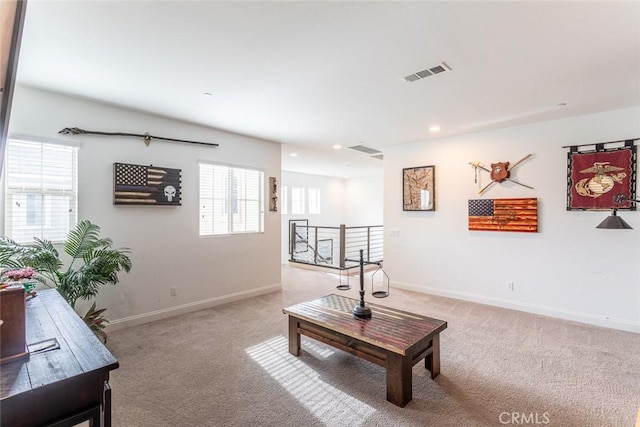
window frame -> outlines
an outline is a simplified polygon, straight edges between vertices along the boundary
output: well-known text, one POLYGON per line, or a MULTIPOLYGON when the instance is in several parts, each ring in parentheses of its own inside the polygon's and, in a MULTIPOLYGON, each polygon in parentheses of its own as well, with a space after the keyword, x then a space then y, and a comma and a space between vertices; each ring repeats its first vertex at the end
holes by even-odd
POLYGON ((264 169, 249 166, 204 160, 198 160, 198 183, 199 191, 198 195, 199 207, 198 212, 199 216, 198 221, 199 228, 198 235, 202 238, 257 234, 263 234, 265 231, 265 213, 267 201, 265 183, 265 173, 264 169), (246 201, 256 201, 256 199, 246 198, 240 198, 238 192, 238 182, 233 179, 227 179, 233 176, 234 170, 254 172, 259 173, 259 178, 257 194, 258 198, 257 200, 259 209, 257 221, 258 227, 257 231, 253 230, 234 231, 234 215, 238 215, 241 210, 246 210, 246 201), (215 184, 211 183, 211 198, 203 199, 203 175, 202 167, 212 167, 212 173, 215 173, 215 167, 227 168, 228 170, 224 192, 222 211, 221 213, 227 216, 226 225, 226 231, 222 233, 216 233, 215 216, 212 216, 210 224, 203 225, 204 222, 203 213, 205 209, 203 205, 203 200, 211 202, 212 215, 215 215, 214 208, 216 199, 220 201, 221 197, 216 195, 213 188, 215 184), (211 231, 210 233, 204 232, 203 227, 208 227, 211 231))
POLYGON ((321 215, 321 188, 317 187, 307 187, 307 210, 309 215, 321 215))
POLYGON ((305 215, 307 210, 306 201, 306 187, 300 186, 291 186, 291 215, 305 215), (300 196, 297 199, 296 196, 300 196))
POLYGON ((5 207, 2 213, 3 217, 3 232, 5 236, 19 243, 32 243, 34 237, 48 240, 55 244, 59 244, 65 241, 69 231, 73 230, 78 222, 78 196, 79 152, 80 144, 76 142, 47 139, 11 134, 7 139, 5 158, 5 162, 2 173, 2 199, 5 207), (14 181, 11 175, 12 164, 15 160, 20 167, 21 160, 12 159, 11 146, 16 143, 33 144, 38 144, 40 151, 40 162, 39 185, 35 187, 26 181, 19 185, 11 185, 14 181), (43 157, 47 147, 56 146, 71 149, 71 163, 67 169, 71 173, 69 189, 55 188, 51 185, 47 186, 44 172, 45 168, 60 167, 61 163, 51 160, 47 163, 43 157), (10 210, 13 206, 14 202, 21 194, 26 199, 36 200, 33 196, 40 196, 39 209, 36 213, 37 223, 28 225, 29 206, 25 206, 25 224, 21 226, 15 224, 20 220, 10 210), (59 218, 52 209, 48 213, 46 199, 52 200, 61 196, 69 200, 69 209, 66 214, 59 218), (48 236, 47 232, 56 232, 60 234, 55 237, 48 236), (45 225, 52 224, 49 228, 45 225), (62 225, 63 220, 66 224, 62 225), (24 235, 28 233, 28 237, 24 235))

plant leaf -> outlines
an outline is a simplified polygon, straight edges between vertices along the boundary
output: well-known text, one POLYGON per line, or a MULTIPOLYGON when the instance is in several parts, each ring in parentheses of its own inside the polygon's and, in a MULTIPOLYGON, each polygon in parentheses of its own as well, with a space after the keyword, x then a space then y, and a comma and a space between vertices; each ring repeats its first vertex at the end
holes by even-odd
POLYGON ((82 220, 77 225, 75 229, 70 231, 65 242, 64 247, 65 252, 74 260, 80 258, 81 260, 86 252, 96 246, 97 242, 99 242, 99 237, 100 227, 92 223, 88 220, 82 220))

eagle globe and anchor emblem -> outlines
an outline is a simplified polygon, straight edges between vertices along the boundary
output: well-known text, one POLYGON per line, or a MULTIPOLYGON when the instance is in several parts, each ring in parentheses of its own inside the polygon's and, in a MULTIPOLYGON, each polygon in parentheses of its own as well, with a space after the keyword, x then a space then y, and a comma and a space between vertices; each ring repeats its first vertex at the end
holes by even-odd
POLYGON ((624 172, 618 172, 624 170, 624 168, 610 165, 610 162, 595 162, 592 167, 580 171, 580 173, 590 174, 594 174, 591 178, 582 178, 575 186, 577 193, 582 196, 588 197, 597 198, 610 191, 614 188, 615 183, 622 184, 623 180, 628 175, 624 172))
POLYGON ((490 176, 493 181, 500 183, 504 182, 510 178, 510 173, 509 162, 501 162, 497 163, 492 163, 491 166, 490 176))

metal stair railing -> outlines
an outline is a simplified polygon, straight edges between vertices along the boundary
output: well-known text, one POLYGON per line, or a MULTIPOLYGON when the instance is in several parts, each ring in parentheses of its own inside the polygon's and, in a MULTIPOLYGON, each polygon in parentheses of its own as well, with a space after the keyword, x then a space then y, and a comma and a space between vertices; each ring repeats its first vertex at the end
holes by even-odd
POLYGON ((296 249, 298 244, 298 243, 303 244, 307 246, 307 250, 301 251, 296 251, 297 257, 296 261, 301 261, 313 264, 330 264, 332 259, 329 257, 324 257, 322 254, 318 253, 317 247, 309 244, 308 239, 296 232, 296 249))
POLYGON ((383 225, 347 227, 343 224, 338 227, 316 226, 302 225, 291 223, 290 261, 343 270, 355 267, 346 261, 347 257, 354 260, 362 249, 366 262, 375 263, 383 261, 383 248, 384 238, 383 225))

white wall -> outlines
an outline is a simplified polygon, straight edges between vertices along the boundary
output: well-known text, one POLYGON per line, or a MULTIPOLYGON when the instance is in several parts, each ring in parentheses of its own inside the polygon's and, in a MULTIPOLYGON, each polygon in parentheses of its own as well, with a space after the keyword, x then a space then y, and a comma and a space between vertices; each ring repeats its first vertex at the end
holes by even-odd
MULTIPOLYGON (((292 187, 317 188, 321 189, 321 213, 312 215, 306 213, 302 215, 298 214, 292 216, 290 207, 291 203, 291 198, 289 193, 289 210, 283 215, 295 219, 302 217, 309 219, 310 225, 339 225, 344 219, 344 190, 345 180, 341 178, 323 176, 299 173, 286 171, 282 171, 282 186, 287 186, 290 194, 292 187)), ((308 197, 305 202, 308 204, 308 197)))
MULTIPOLYGON (((308 219, 311 226, 338 226, 342 224, 349 226, 376 225, 382 224, 383 210, 382 188, 383 184, 382 175, 363 178, 353 178, 347 179, 283 171, 281 189, 286 186, 289 192, 289 208, 285 215, 281 205, 282 217, 282 263, 287 263, 290 257, 288 251, 288 228, 290 219, 308 219), (290 193, 293 186, 308 188, 321 188, 321 214, 317 215, 303 214, 291 214, 291 198, 290 193)), ((280 202, 284 200, 281 194, 280 202)))
MULTIPOLYGON (((386 148, 384 171, 385 266, 394 286, 517 309, 611 327, 640 332, 640 216, 638 212, 620 211, 621 215, 635 230, 603 230, 594 228, 607 216, 606 212, 566 211, 566 150, 561 146, 640 138, 640 107, 591 115, 386 148), (467 229, 467 200, 475 198, 500 198, 505 197, 537 197, 539 201, 539 233, 473 232, 467 229), (402 168, 436 164, 437 211, 433 212, 402 212, 402 168), (478 197, 478 184, 474 184, 474 169, 467 162, 480 161, 485 165, 501 161, 514 162, 531 152, 534 156, 515 169, 513 178, 536 189, 530 190, 508 182, 496 185, 478 197), (399 230, 399 237, 389 237, 392 230, 399 230), (507 282, 514 282, 514 291, 507 290, 507 282)), ((482 185, 489 182, 488 174, 482 171, 482 185)))
POLYGON ((112 328, 139 323, 247 296, 280 289, 280 267, 279 256, 281 228, 280 214, 268 211, 268 195, 265 193, 265 233, 257 234, 202 238, 198 236, 198 160, 204 160, 263 169, 265 173, 265 192, 268 192, 268 176, 280 177, 280 145, 155 116, 139 113, 23 87, 18 87, 14 97, 10 133, 46 139, 82 141, 79 153, 79 219, 88 219, 100 226, 104 236, 112 238, 116 247, 130 247, 133 268, 130 274, 122 274, 119 285, 102 287, 97 305, 107 307, 106 317, 112 321, 112 328), (113 206, 113 162, 163 166, 182 170, 182 207, 113 206), (141 139, 120 137, 82 136, 63 136, 56 133, 64 127, 78 127, 89 130, 116 132, 149 133, 160 136, 219 143, 219 148, 155 141, 147 148, 141 139), (169 296, 171 286, 178 286, 178 297, 169 296))
POLYGON ((378 175, 360 178, 351 178, 345 180, 345 224, 350 226, 379 225, 383 225, 383 207, 384 203, 383 192, 384 182, 382 173, 378 175))

